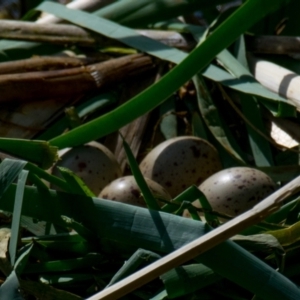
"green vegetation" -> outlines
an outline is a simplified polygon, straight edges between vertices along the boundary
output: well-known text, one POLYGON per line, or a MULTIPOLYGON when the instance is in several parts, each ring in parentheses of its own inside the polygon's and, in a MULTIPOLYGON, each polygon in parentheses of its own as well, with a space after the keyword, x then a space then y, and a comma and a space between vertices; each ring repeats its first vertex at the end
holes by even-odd
MULTIPOLYGON (((218 151, 224 168, 236 166, 247 166, 260 169, 269 175, 280 189, 300 174, 298 132, 300 118, 297 89, 289 95, 288 86, 296 76, 300 66, 294 52, 279 54, 262 53, 252 50, 254 37, 272 35, 298 36, 300 4, 295 0, 248 0, 222 11, 223 6, 232 1, 123 0, 119 0, 93 12, 75 10, 54 2, 42 1, 33 9, 25 13, 23 19, 34 21, 40 12, 49 13, 87 30, 90 35, 107 38, 105 45, 97 44, 87 47, 66 43, 65 45, 32 41, 0 40, 0 61, 5 63, 38 55, 51 55, 72 50, 77 57, 94 58, 103 55, 111 60, 139 52, 152 57, 151 68, 128 79, 126 73, 122 81, 116 81, 102 89, 80 93, 58 109, 62 112, 44 123, 31 138, 13 137, 8 134, 0 138, 0 150, 17 158, 4 158, 0 164, 0 211, 12 213, 8 235, 4 216, 0 215, 0 263, 0 299, 86 299, 101 291, 109 290, 115 284, 191 242, 222 227, 223 220, 231 218, 214 211, 203 193, 194 184, 160 208, 147 185, 138 166, 141 157, 160 140, 182 135, 194 135, 209 141, 218 151), (58 178, 46 171, 58 160, 58 150, 82 145, 95 140, 109 143, 110 139, 120 140, 129 166, 125 171, 134 175, 149 209, 97 198, 74 172, 61 167, 62 177, 58 178), (254 55, 295 72, 281 79, 279 88, 272 91, 257 80, 257 69, 254 73, 254 55), (196 46, 188 52, 143 35, 140 29, 180 33, 196 46), (149 118, 141 139, 141 146, 133 150, 123 130, 126 125, 149 113, 149 118), (196 209, 191 203, 198 199, 203 209, 196 209), (182 217, 183 210, 189 210, 192 219, 182 217), (290 147, 286 140, 285 133, 291 133, 287 140, 295 143, 290 147), (149 85, 143 83, 147 77, 154 78, 149 85), (276 136, 270 132, 275 126, 279 131, 276 136), (59 191, 49 188, 50 184, 59 188, 59 191), (197 214, 203 212, 203 221, 197 214), (69 109, 63 114, 66 105, 69 109)), ((122 294, 122 299, 176 299, 183 300, 206 299, 276 299, 281 300, 300 299, 299 278, 299 221, 300 206, 298 187, 293 187, 280 198, 281 208, 258 216, 248 224, 241 222, 240 230, 234 232, 229 240, 221 240, 199 254, 186 258, 182 264, 169 269, 154 280, 150 279, 143 285, 137 283, 136 289, 122 294)), ((11 76, 0 74, 0 94, 10 82, 11 76)), ((3 102, 3 110, 14 114, 13 106, 3 102)), ((44 111, 49 103, 46 92, 40 99, 45 99, 44 111)), ((65 101, 67 97, 64 93, 56 102, 65 101)), ((22 105, 16 101, 15 114, 22 105)), ((113 296, 104 299, 117 299, 113 296)))

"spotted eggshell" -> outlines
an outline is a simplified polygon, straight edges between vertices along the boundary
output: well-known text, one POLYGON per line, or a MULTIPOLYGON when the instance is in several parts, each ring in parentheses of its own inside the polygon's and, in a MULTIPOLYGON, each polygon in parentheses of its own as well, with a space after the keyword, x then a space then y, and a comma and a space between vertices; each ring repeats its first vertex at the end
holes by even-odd
MULTIPOLYGON (((139 188, 134 177, 135 176, 125 176, 117 179, 113 181, 102 190, 98 197, 101 198, 125 203, 143 207, 146 207, 146 204, 139 188)), ((157 198, 167 200, 171 200, 171 197, 167 191, 160 185, 152 180, 145 178, 145 180, 154 197, 157 198)))
POLYGON ((61 177, 59 170, 55 167, 59 166, 68 168, 79 176, 96 196, 108 183, 123 175, 121 169, 115 157, 111 151, 99 143, 93 142, 88 144, 72 148, 67 151, 61 156, 61 160, 55 165, 52 171, 53 175, 61 177))
POLYGON ((187 188, 194 184, 198 185, 211 175, 222 169, 220 158, 215 148, 210 143, 203 139, 191 136, 183 136, 170 139, 158 145, 146 156, 140 164, 140 169, 143 175, 159 183, 169 192, 172 197, 176 196, 187 188))
MULTIPOLYGON (((276 185, 268 175, 254 168, 242 167, 236 167, 232 168, 226 169, 216 173, 204 181, 199 187, 199 188, 204 194, 211 205, 213 210, 222 214, 234 217, 250 209, 270 194, 275 191, 276 185)), ((200 207, 199 201, 194 201, 193 206, 200 207)))

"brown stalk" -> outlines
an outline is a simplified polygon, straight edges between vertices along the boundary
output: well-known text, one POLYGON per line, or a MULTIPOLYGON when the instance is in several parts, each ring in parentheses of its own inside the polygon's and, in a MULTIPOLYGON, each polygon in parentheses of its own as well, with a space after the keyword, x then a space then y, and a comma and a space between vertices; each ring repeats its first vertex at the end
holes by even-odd
POLYGON ((28 101, 32 101, 36 99, 47 99, 59 97, 66 97, 75 96, 99 89, 104 86, 117 82, 130 76, 135 75, 154 67, 151 57, 141 54, 134 54, 96 64, 61 70, 32 72, 17 74, 0 75, 0 102, 9 102, 14 101, 19 102, 28 101))
MULTIPOLYGON (((96 62, 96 59, 90 58, 66 57, 62 57, 54 56, 56 57, 47 56, 42 57, 32 57, 32 58, 13 61, 4 62, 0 63, 0 75, 7 74, 23 73, 28 72, 40 71, 55 70, 71 68, 79 67, 90 64, 96 62)), ((103 55, 103 59, 104 61, 108 57, 103 55)), ((98 62, 102 60, 98 60, 98 62)))
MULTIPOLYGON (((90 31, 74 25, 60 24, 41 24, 29 22, 19 21, 4 20, 0 22, 0 37, 8 39, 33 41, 36 42, 46 42, 54 44, 66 44, 70 45, 75 44, 79 46, 92 47, 99 45, 103 47, 108 46, 123 46, 122 43, 105 37, 90 31)), ((159 41, 171 47, 176 47, 187 51, 192 49, 196 44, 195 40, 190 35, 177 33, 178 32, 155 30, 136 30, 137 33, 159 41)))
POLYGON ((93 34, 87 30, 83 29, 80 27, 74 25, 60 24, 39 24, 31 22, 17 21, 8 20, 4 20, 0 22, 0 37, 6 39, 23 40, 39 42, 46 42, 56 44, 76 44, 82 46, 87 46, 91 47, 97 44, 105 44, 108 39, 101 36, 93 34))
MULTIPOLYGON (((105 142, 105 144, 115 155, 122 169, 123 173, 126 167, 127 161, 127 156, 123 146, 123 137, 130 147, 133 154, 135 158, 137 157, 142 141, 143 136, 150 117, 150 113, 147 113, 142 116, 138 118, 121 128, 119 131, 108 136, 105 142), (120 131, 122 138, 119 133, 120 131)), ((159 68, 156 76, 149 76, 142 78, 137 82, 130 82, 123 91, 121 97, 121 103, 122 103, 133 97, 137 94, 141 92, 155 82, 156 82, 161 78, 164 67, 163 63, 159 68)))
POLYGON ((300 37, 286 36, 246 36, 247 50, 254 53, 277 54, 299 54, 300 50, 300 37))

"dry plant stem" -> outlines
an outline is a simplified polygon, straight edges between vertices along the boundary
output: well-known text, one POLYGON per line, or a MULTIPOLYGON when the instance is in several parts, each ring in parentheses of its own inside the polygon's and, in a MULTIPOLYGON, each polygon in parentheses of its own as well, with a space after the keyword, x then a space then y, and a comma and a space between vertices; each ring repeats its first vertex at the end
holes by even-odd
MULTIPOLYGON (((130 147, 134 156, 136 157, 140 148, 142 137, 144 133, 146 125, 148 124, 149 117, 149 113, 146 114, 136 119, 135 120, 119 130, 130 147)), ((126 168, 127 160, 126 154, 123 147, 122 146, 122 142, 119 137, 118 141, 117 139, 117 144, 115 148, 114 153, 117 159, 122 170, 122 172, 124 172, 126 168)))
POLYGON ((7 102, 14 101, 18 102, 27 101, 32 101, 36 99, 48 99, 57 97, 74 96, 98 89, 106 85, 118 82, 123 79, 153 68, 153 64, 150 57, 142 54, 134 54, 96 64, 63 70, 34 72, 16 74, 0 75, 0 84, 1 102, 7 102))
POLYGON ((104 44, 108 39, 99 35, 92 34, 91 32, 74 25, 54 24, 39 24, 30 22, 16 21, 7 20, 0 22, 0 37, 7 39, 22 40, 32 41, 39 42, 47 42, 55 44, 76 44, 82 46, 87 46, 91 47, 97 44, 104 44))
POLYGON ((9 105, 3 105, 0 109, 0 136, 3 137, 31 139, 44 130, 60 115, 62 115, 63 109, 67 106, 75 105, 82 97, 82 95, 78 95, 78 97, 67 97, 43 100, 43 98, 17 105, 15 103, 11 103, 11 110, 9 105))
POLYGON ((79 67, 96 62, 95 59, 88 58, 66 57, 52 57, 33 57, 28 59, 24 59, 15 61, 4 62, 0 63, 0 75, 7 74, 12 74, 30 72, 38 71, 55 70, 71 68, 79 67))
POLYGON ((247 46, 248 51, 255 53, 274 54, 285 54, 283 55, 292 54, 299 54, 300 50, 300 37, 286 36, 246 36, 246 40, 247 46))
POLYGON ((182 50, 189 51, 193 49, 196 45, 197 44, 196 42, 190 34, 180 33, 174 31, 154 30, 140 30, 138 29, 135 31, 142 35, 158 41, 171 47, 174 47, 178 48, 182 50))
POLYGON ((251 55, 248 55, 249 66, 257 81, 270 90, 280 95, 285 98, 289 99, 296 107, 299 112, 300 110, 300 93, 299 89, 300 81, 300 76, 297 74, 285 68, 279 66, 275 64, 255 57, 251 55))
MULTIPOLYGON (((144 133, 150 117, 150 113, 147 113, 142 116, 136 119, 132 122, 128 124, 120 129, 121 137, 120 134, 116 133, 112 135, 105 141, 105 145, 114 153, 120 165, 123 172, 124 172, 126 167, 127 161, 127 156, 123 146, 123 141, 122 137, 124 138, 130 147, 133 154, 135 158, 137 157, 141 144, 144 133)), ((148 76, 142 79, 137 82, 130 83, 128 87, 123 92, 123 96, 126 100, 131 98, 161 78, 161 74, 163 71, 165 64, 161 64, 156 76, 148 76)))
POLYGON ((154 263, 148 266, 106 289, 87 299, 88 300, 115 300, 131 292, 141 286, 149 282, 164 273, 198 256, 240 232, 250 226, 258 223, 280 207, 282 201, 286 199, 289 196, 299 191, 300 191, 300 176, 295 179, 268 197, 250 210, 238 216, 219 227, 211 231, 168 255, 154 263))
MULTIPOLYGON (((38 42, 46 42, 56 44, 75 44, 80 46, 91 47, 98 45, 103 47, 108 46, 120 46, 124 44, 105 37, 74 25, 54 24, 39 24, 30 22, 18 21, 4 20, 0 22, 0 37, 8 39, 33 41, 38 42)), ((136 30, 137 33, 159 41, 171 47, 176 47, 187 51, 191 50, 195 47, 196 43, 191 35, 169 31, 155 30, 136 30)))
MULTIPOLYGON (((74 9, 82 10, 87 11, 93 11, 105 6, 115 1, 116 0, 76 0, 66 5, 66 7, 74 9)), ((64 21, 63 20, 54 16, 49 14, 44 14, 43 17, 39 19, 36 23, 44 24, 49 23, 58 23, 62 21, 64 21)))

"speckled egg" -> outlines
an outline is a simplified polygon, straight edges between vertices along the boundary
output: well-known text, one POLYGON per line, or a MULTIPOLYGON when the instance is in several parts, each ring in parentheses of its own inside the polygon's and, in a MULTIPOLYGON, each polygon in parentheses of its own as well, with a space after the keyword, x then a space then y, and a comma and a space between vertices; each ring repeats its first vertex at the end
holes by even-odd
POLYGON ((111 151, 101 144, 96 142, 90 142, 88 144, 72 148, 64 152, 52 170, 53 175, 61 177, 60 173, 56 166, 66 167, 78 175, 82 179, 95 195, 98 195, 103 188, 109 183, 122 175, 121 169, 115 157, 111 151))
MULTIPOLYGON (((117 179, 113 181, 102 190, 98 197, 104 199, 108 199, 133 205, 144 207, 146 207, 146 204, 139 188, 134 177, 135 176, 125 176, 117 179)), ((145 180, 154 197, 160 199, 167 200, 171 200, 171 196, 169 194, 162 186, 150 179, 145 178, 145 180)), ((161 205, 162 203, 158 203, 161 205)))
POLYGON ((158 145, 150 152, 147 155, 140 164, 140 169, 143 175, 159 183, 169 192, 172 197, 176 196, 193 184, 198 185, 211 175, 222 169, 220 158, 215 148, 210 143, 203 139, 192 136, 183 136, 170 139, 158 145))
MULTIPOLYGON (((233 168, 225 169, 214 174, 203 182, 199 187, 199 188, 204 194, 211 205, 213 210, 222 214, 234 217, 250 209, 270 194, 275 191, 276 185, 268 175, 256 169, 247 167, 235 167, 233 168)), ((199 201, 194 201, 193 206, 200 207, 199 201)))

